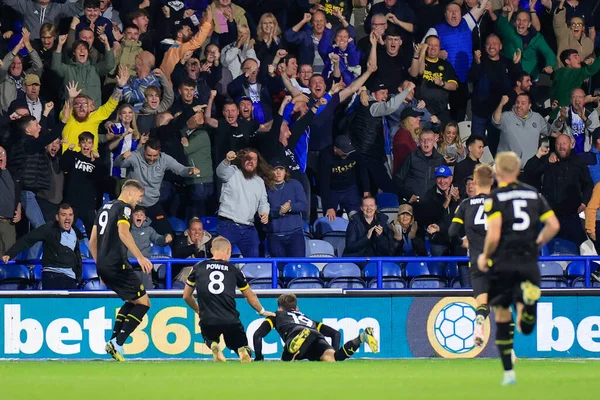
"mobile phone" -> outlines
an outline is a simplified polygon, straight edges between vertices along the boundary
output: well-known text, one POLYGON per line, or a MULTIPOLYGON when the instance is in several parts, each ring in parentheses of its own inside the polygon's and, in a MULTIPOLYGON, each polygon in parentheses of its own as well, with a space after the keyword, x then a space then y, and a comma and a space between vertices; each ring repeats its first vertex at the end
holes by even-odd
POLYGON ((550 145, 549 140, 547 139, 543 139, 540 143, 540 147, 543 147, 549 149, 550 145))

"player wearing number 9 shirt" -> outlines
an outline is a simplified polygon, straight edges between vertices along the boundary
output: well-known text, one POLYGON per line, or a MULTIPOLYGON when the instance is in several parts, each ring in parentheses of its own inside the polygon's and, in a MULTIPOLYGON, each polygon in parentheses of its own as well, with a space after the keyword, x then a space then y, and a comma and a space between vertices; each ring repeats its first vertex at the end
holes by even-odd
POLYGON ((151 306, 144 287, 129 262, 127 256, 128 250, 134 255, 143 271, 149 273, 153 267, 150 261, 143 256, 135 243, 130 231, 130 220, 133 208, 141 201, 144 193, 144 188, 137 180, 127 180, 123 186, 119 198, 106 204, 99 210, 91 233, 89 249, 96 263, 98 275, 107 287, 112 290, 125 302, 117 314, 111 338, 104 348, 116 361, 124 361, 122 347, 125 341, 141 322, 151 306))
POLYGON ((292 294, 284 294, 278 297, 278 310, 274 316, 268 317, 255 332, 253 339, 257 362, 263 360, 262 351, 262 339, 275 327, 285 344, 281 359, 287 361, 302 360, 331 362, 342 361, 350 357, 358 350, 362 343, 366 343, 375 354, 380 349, 372 327, 368 327, 356 338, 346 343, 339 350, 340 335, 338 331, 328 326, 310 319, 298 310, 296 296, 292 294), (326 341, 325 336, 332 338, 332 346, 326 341))
POLYGON ((249 286, 243 274, 236 266, 229 262, 231 255, 231 244, 226 238, 219 236, 212 241, 211 251, 213 258, 196 264, 188 277, 184 291, 183 297, 186 302, 199 316, 202 335, 207 346, 211 348, 215 362, 226 360, 219 348, 219 339, 222 334, 227 347, 237 353, 241 362, 251 362, 249 351, 247 337, 237 311, 235 299, 235 291, 237 287, 251 306, 262 316, 271 316, 275 314, 265 311, 256 295, 249 286), (194 300, 193 294, 195 288, 197 295, 197 304, 194 300))
POLYGON ((489 292, 490 304, 494 306, 494 312, 496 323, 496 342, 504 370, 503 385, 516 384, 511 357, 513 342, 510 325, 512 318, 510 307, 514 303, 517 313, 517 328, 525 335, 531 334, 535 326, 536 320, 537 302, 541 296, 540 285, 540 272, 537 264, 539 248, 553 238, 559 232, 560 224, 544 197, 533 187, 518 182, 517 178, 520 172, 521 160, 514 152, 503 152, 496 155, 495 164, 498 187, 483 204, 487 217, 487 232, 483 251, 478 260, 478 266, 481 271, 489 271, 489 292), (539 225, 540 221, 544 225, 540 232, 539 225))

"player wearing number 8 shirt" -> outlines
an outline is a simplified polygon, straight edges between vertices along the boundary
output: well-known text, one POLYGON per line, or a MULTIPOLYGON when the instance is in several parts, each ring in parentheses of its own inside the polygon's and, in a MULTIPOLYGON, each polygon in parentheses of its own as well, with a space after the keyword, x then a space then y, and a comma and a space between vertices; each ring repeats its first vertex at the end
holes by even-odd
POLYGON ((183 297, 186 302, 199 316, 202 335, 207 346, 211 348, 214 361, 225 361, 225 358, 219 348, 220 335, 224 336, 226 346, 237 353, 241 362, 251 362, 247 338, 244 328, 239 318, 239 313, 236 307, 235 296, 236 287, 240 290, 250 305, 262 316, 271 316, 275 314, 265 311, 256 295, 249 286, 243 274, 236 266, 229 262, 231 255, 231 244, 226 238, 219 236, 212 241, 211 251, 213 258, 196 264, 188 277, 184 291, 183 297), (197 304, 193 299, 194 288, 197 293, 197 304))
POLYGON ((457 208, 449 230, 449 236, 466 236, 466 243, 463 238, 463 247, 468 247, 470 259, 469 263, 473 293, 477 303, 474 338, 475 344, 482 347, 484 343, 484 323, 489 314, 488 297, 489 282, 487 274, 477 269, 477 259, 483 250, 486 231, 486 219, 484 211, 484 202, 490 193, 493 182, 493 169, 490 165, 480 164, 474 169, 473 178, 477 195, 471 198, 464 199, 457 208))
POLYGON ((496 174, 499 187, 493 191, 483 205, 487 216, 487 232, 483 251, 478 260, 478 268, 484 272, 489 271, 489 294, 490 302, 493 306, 496 323, 496 342, 504 370, 503 386, 516 383, 511 357, 513 341, 510 325, 512 318, 510 307, 514 303, 517 313, 517 328, 525 335, 531 334, 535 326, 537 303, 541 295, 540 286, 540 273, 537 261, 540 247, 552 239, 559 232, 560 224, 544 197, 534 188, 517 181, 521 165, 519 157, 514 152, 503 152, 498 154, 495 160, 496 174), (544 227, 539 232, 539 221, 544 227))
POLYGON ((111 338, 104 348, 116 361, 124 361, 122 347, 125 341, 141 322, 151 306, 144 287, 129 262, 127 256, 128 250, 134 255, 143 271, 149 273, 152 268, 151 262, 143 256, 135 243, 130 231, 130 220, 133 208, 141 201, 144 193, 144 188, 137 180, 127 180, 123 186, 119 198, 104 205, 98 213, 91 233, 89 249, 96 263, 98 275, 107 287, 112 290, 125 302, 117 314, 111 338))
POLYGON ((328 326, 310 319, 298 310, 296 296, 292 294, 284 294, 278 297, 278 310, 274 316, 268 317, 255 332, 253 339, 257 362, 262 360, 262 339, 275 327, 285 344, 281 359, 285 361, 291 361, 305 359, 312 361, 320 361, 329 362, 342 361, 350 357, 358 350, 362 343, 366 343, 374 353, 378 353, 378 342, 374 335, 374 328, 368 327, 356 338, 346 343, 338 349, 340 338, 339 332, 328 326), (326 341, 325 336, 332 338, 333 347, 326 341))

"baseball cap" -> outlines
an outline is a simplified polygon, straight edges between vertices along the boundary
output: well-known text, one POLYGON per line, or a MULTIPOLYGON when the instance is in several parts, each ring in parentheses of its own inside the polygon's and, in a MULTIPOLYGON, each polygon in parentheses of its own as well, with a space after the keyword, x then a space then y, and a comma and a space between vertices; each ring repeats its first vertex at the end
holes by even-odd
POLYGON ((334 146, 340 149, 343 153, 348 154, 350 154, 355 151, 355 150, 352 144, 349 136, 345 135, 340 135, 342 136, 337 136, 334 141, 334 146))
POLYGON ((464 182, 465 184, 470 180, 474 180, 474 176, 472 175, 470 175, 464 178, 464 182))
POLYGON ((288 168, 289 164, 288 161, 278 157, 276 158, 274 158, 270 163, 273 169, 281 168, 284 169, 288 168))
POLYGON ((247 100, 251 102, 252 102, 252 99, 248 96, 241 96, 237 98, 236 103, 238 104, 242 102, 243 100, 247 100))
POLYGON ((35 85, 33 84, 41 85, 39 76, 38 76, 35 74, 29 74, 25 76, 24 81, 23 81, 25 85, 35 85))
POLYGON ((401 206, 400 204, 398 211, 398 215, 404 214, 406 213, 412 216, 414 215, 412 206, 409 204, 402 204, 401 206))
POLYGON ((405 107, 402 111, 400 115, 400 120, 403 120, 409 117, 420 117, 424 115, 424 112, 420 112, 415 110, 411 107, 405 107))
POLYGON ((369 83, 368 88, 369 92, 373 93, 374 92, 381 90, 388 89, 384 82, 378 79, 375 80, 369 83))
POLYGON ((448 177, 452 176, 452 172, 450 168, 447 166, 442 165, 442 166, 437 167, 435 171, 435 176, 438 177, 448 177))

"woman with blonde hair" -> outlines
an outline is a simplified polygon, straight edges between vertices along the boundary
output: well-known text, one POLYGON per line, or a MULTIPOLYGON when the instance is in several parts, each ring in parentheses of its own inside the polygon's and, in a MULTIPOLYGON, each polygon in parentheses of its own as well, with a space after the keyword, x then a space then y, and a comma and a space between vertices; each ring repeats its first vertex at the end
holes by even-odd
POLYGON ((465 148, 460 137, 458 124, 454 121, 449 121, 443 125, 439 136, 437 150, 444 158, 448 166, 453 166, 465 159, 466 155, 465 148))
POLYGON ((393 256, 423 256, 427 254, 425 243, 422 237, 417 237, 418 225, 414 217, 413 207, 409 204, 403 204, 399 207, 397 217, 390 224, 390 229, 393 233, 393 256))
POLYGON ((393 169, 394 174, 398 171, 404 160, 409 154, 417 149, 417 145, 419 141, 419 136, 421 132, 420 121, 424 113, 416 110, 411 107, 405 107, 402 111, 400 116, 399 129, 394 136, 392 146, 392 150, 394 158, 393 169))
POLYGON ((137 125, 136 116, 132 104, 122 104, 117 111, 117 118, 113 121, 107 121, 104 126, 107 130, 106 139, 108 147, 112 154, 111 161, 111 176, 120 179, 125 179, 126 175, 126 169, 114 167, 112 165, 115 159, 123 153, 136 150, 137 146, 144 143, 147 139, 149 135, 140 135, 137 125))
POLYGON ((273 63, 278 51, 281 47, 281 35, 282 33, 277 20, 272 13, 264 13, 261 17, 258 23, 256 41, 254 49, 256 53, 257 59, 261 61, 261 65, 266 66, 273 63))

